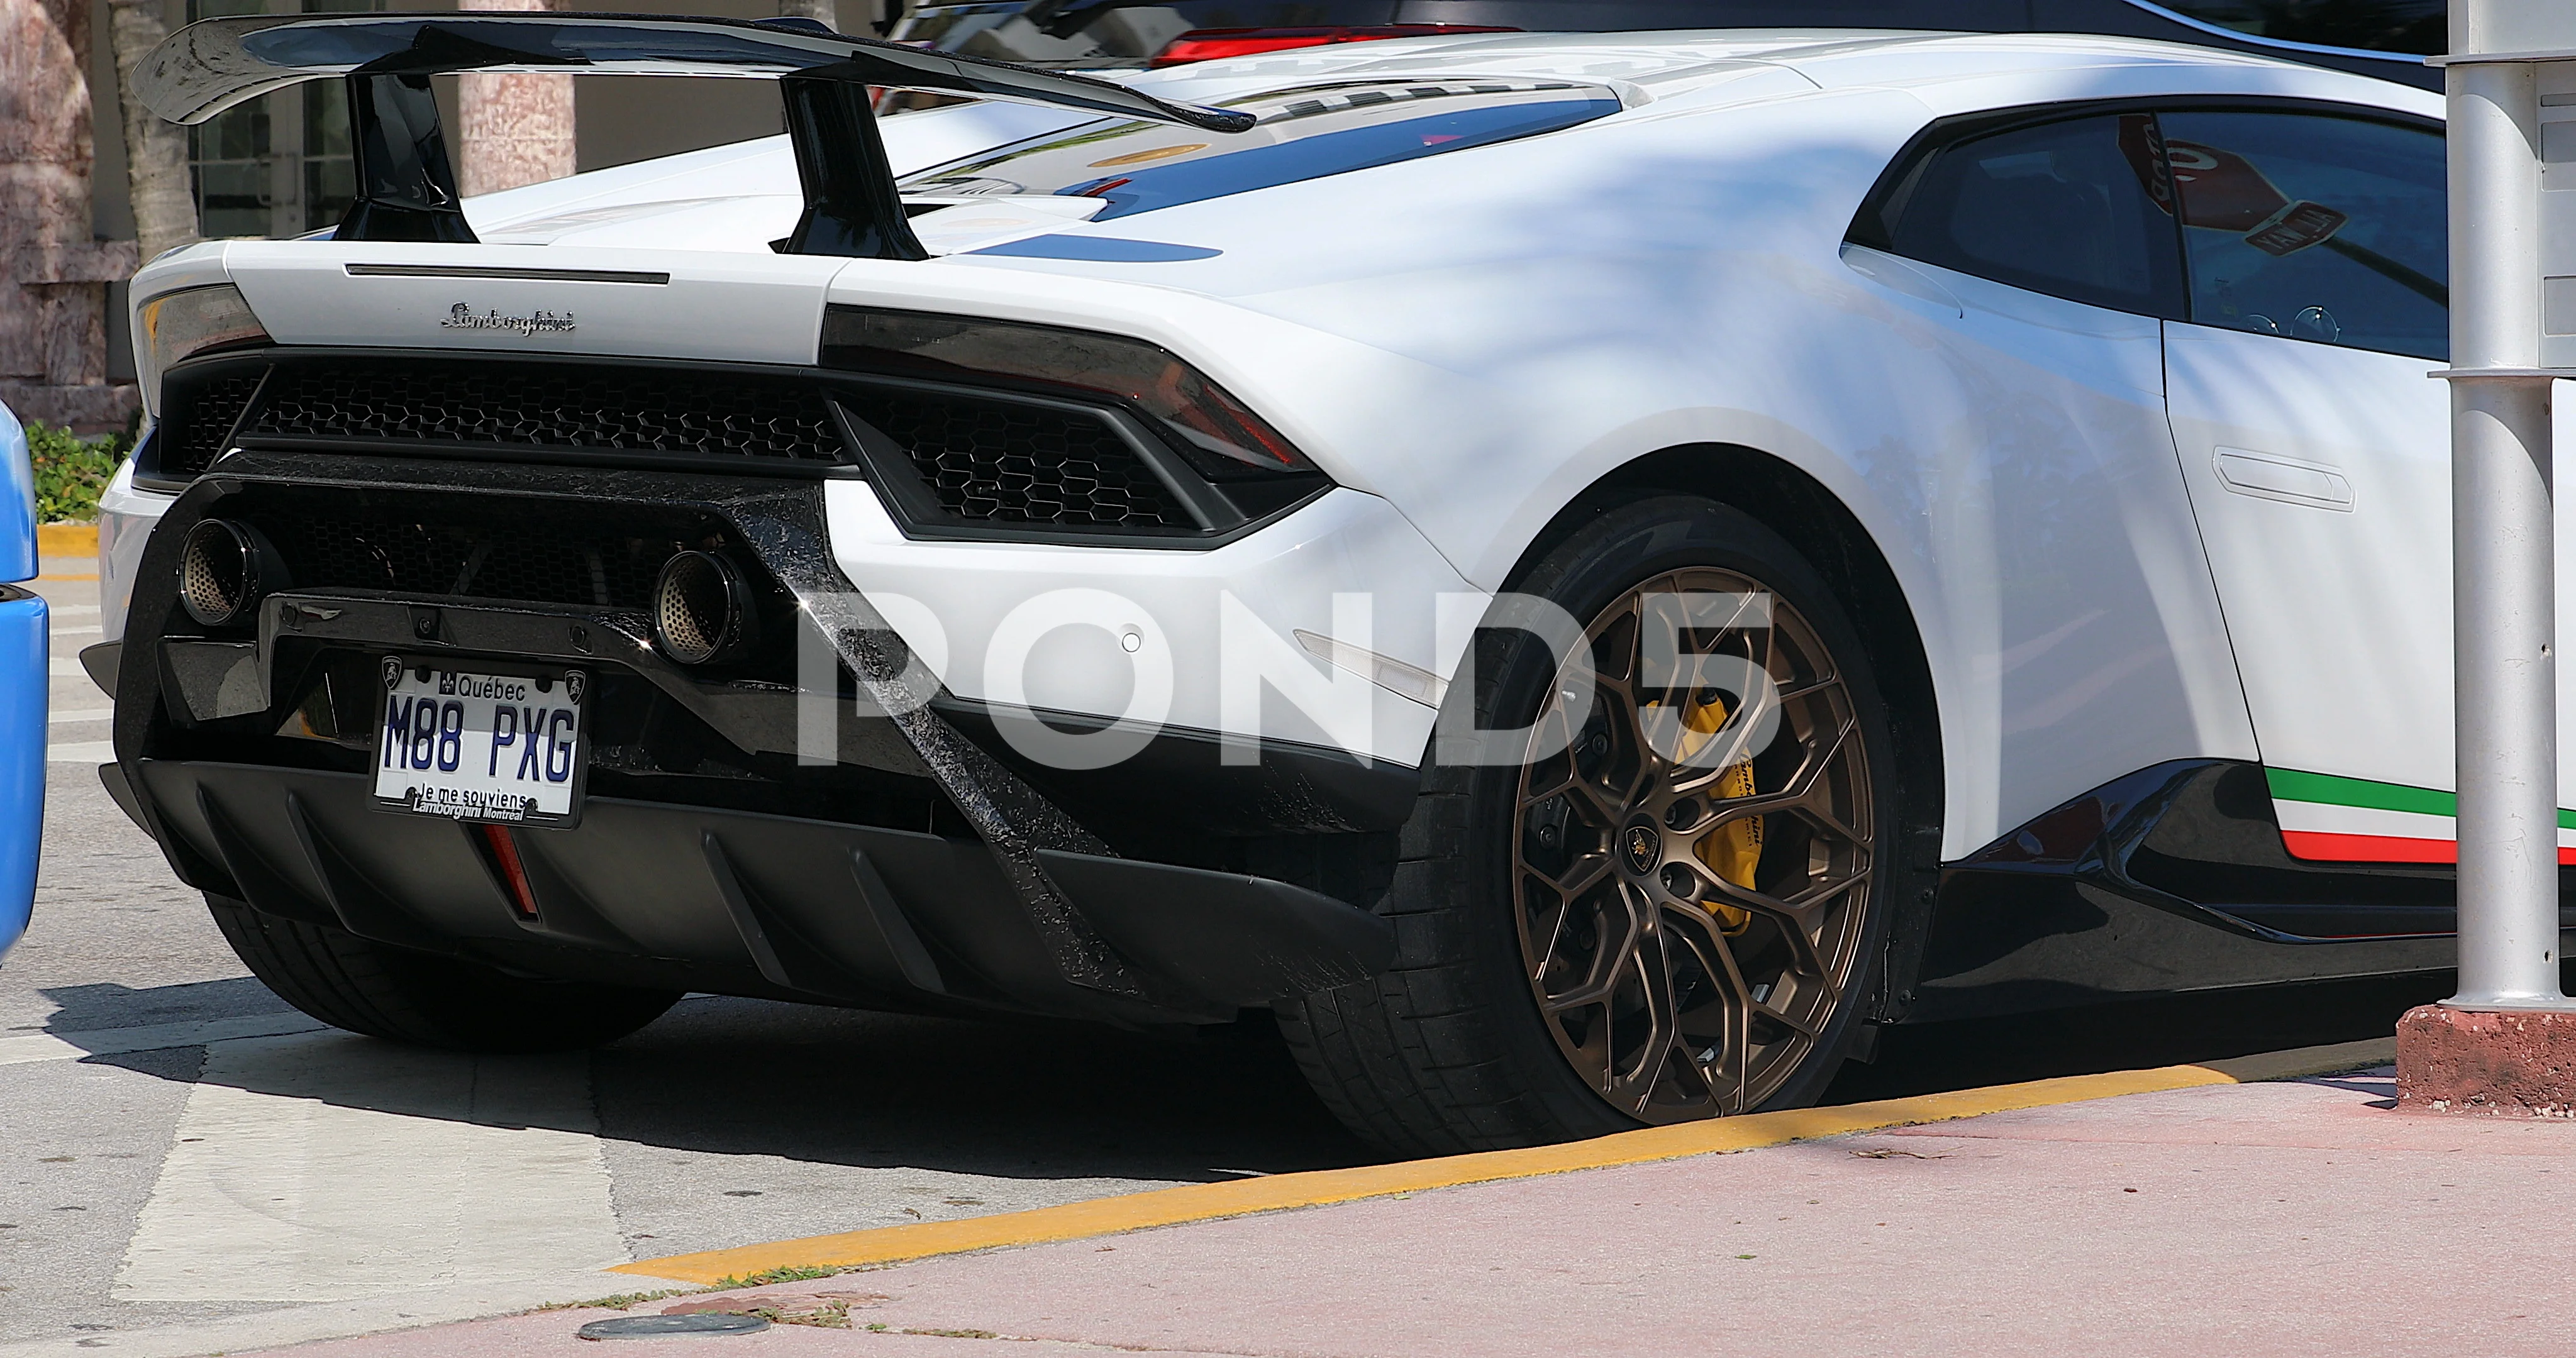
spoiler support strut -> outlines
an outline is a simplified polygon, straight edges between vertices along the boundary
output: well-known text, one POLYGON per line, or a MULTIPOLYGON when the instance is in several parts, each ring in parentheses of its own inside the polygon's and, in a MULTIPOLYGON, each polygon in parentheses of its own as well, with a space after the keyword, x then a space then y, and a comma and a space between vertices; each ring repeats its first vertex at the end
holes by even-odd
POLYGON ((346 77, 357 195, 335 232, 336 239, 474 244, 478 240, 463 213, 429 78, 426 74, 352 74, 346 77))
POLYGON ((780 89, 805 204, 795 229, 778 247, 782 253, 914 260, 930 257, 910 228, 877 123, 868 86, 842 78, 805 73, 781 79, 780 89))

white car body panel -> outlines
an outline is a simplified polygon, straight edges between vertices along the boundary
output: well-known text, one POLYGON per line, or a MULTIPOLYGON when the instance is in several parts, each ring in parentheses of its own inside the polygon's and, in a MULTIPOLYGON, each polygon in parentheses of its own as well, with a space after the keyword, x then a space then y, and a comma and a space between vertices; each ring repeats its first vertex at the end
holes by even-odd
MULTIPOLYGON (((2176 441, 2206 547, 2218 580, 2264 762, 2274 768, 2443 792, 2454 784, 2450 393, 2430 376, 2440 362, 2176 323, 2168 327, 2167 358, 2176 441)), ((2276 797, 2276 810, 2296 854, 2307 834, 2455 839, 2449 817, 2276 797)), ((2560 635, 2576 625, 2576 558, 2563 554, 2559 565, 2560 635)), ((2576 733, 2562 727, 2559 800, 2576 806, 2576 733)), ((2560 675, 2561 704, 2576 703, 2576 674, 2560 675)), ((2560 437, 2576 437, 2576 412, 2556 416, 2560 437)), ((2562 533, 2576 532, 2576 509, 2561 509, 2562 533)), ((2576 830, 2560 829, 2561 846, 2576 847, 2576 830)))
POLYGON ((1946 747, 1952 752, 1951 815, 1988 809, 1993 820, 1961 826, 1944 851, 1963 854, 2080 791, 2167 759, 2258 757, 2210 573, 2191 531, 2188 502, 2172 471, 2157 323, 1927 266, 1918 266, 1962 300, 1957 320, 1927 306, 1923 325, 1854 330, 1854 347, 1871 342, 1887 380, 1814 424, 1842 424, 1842 457, 1860 467, 1892 451, 1917 471, 1913 517, 1888 516, 1882 543, 1903 542, 1921 555, 1897 567, 1917 605, 1938 687, 1973 697, 1943 706, 1946 747), (1961 784, 1959 773, 1994 770, 1991 790, 1961 784), (1979 758, 1954 758, 1973 741, 1979 758))
MULTIPOLYGON (((1780 34, 1426 39, 1292 53, 1133 76, 1161 96, 1196 101, 1308 79, 1473 72, 1609 82, 1628 111, 1564 132, 1137 214, 995 236, 1146 241, 1218 251, 1207 258, 1142 264, 957 252, 924 263, 776 256, 762 235, 793 216, 794 168, 778 139, 511 191, 469 205, 484 246, 255 242, 199 247, 145 269, 133 295, 230 276, 280 341, 811 363, 827 300, 1116 330, 1170 347, 1272 421, 1344 489, 1244 539, 1203 552, 906 540, 862 482, 829 486, 833 554, 855 583, 922 601, 946 631, 949 688, 985 698, 981 640, 1024 597, 1077 584, 1125 591, 1170 635, 1179 672, 1172 722, 1224 730, 1212 679, 1217 591, 1232 591, 1276 631, 1331 631, 1335 591, 1377 590, 1371 650, 1447 675, 1459 657, 1433 653, 1432 594, 1499 589, 1539 531, 1585 488, 1641 456, 1686 444, 1738 444, 1792 463, 1843 502, 1889 562, 1920 630, 1940 711, 1947 799, 1942 853, 1959 858, 2072 795, 2164 759, 2304 757, 2351 722, 2282 708, 2326 663, 2220 610, 2225 581, 2273 548, 2235 522, 2289 507, 2229 497, 2208 558, 2207 426, 2169 432, 2160 325, 1842 246, 1851 217, 1892 156, 1938 115, 2028 103, 2166 93, 2291 94, 2438 115, 2439 97, 2333 72, 2128 40, 2025 36, 1923 38, 1780 34), (668 271, 668 287, 477 278, 348 278, 347 262, 668 271), (455 305, 510 315, 571 310, 572 334, 441 329, 455 305)), ((898 171, 1081 122, 1061 112, 980 106, 886 120, 898 171)), ((1064 660, 1032 676, 1034 705, 1112 717, 1126 705, 1122 665, 1063 628, 1064 660)), ((1406 765, 1423 759, 1429 710, 1376 689, 1369 756, 1406 765)), ((2404 764, 2447 786, 2448 722, 2417 715, 2404 764)), ((113 595, 154 495, 115 492, 113 595)), ((1288 705, 1269 704, 1258 735, 1306 741, 1321 735, 1288 705)))
POLYGON ((1231 595, 1280 640, 1305 630, 1445 675, 1460 659, 1434 650, 1437 596, 1475 593, 1385 501, 1347 489, 1335 491, 1273 528, 1203 552, 1019 543, 917 542, 906 538, 864 481, 835 480, 825 493, 834 555, 845 576, 873 599, 881 593, 919 604, 880 607, 896 630, 955 695, 973 700, 1010 702, 1043 711, 1115 716, 1127 710, 1141 668, 1170 664, 1174 696, 1161 724, 1319 746, 1350 744, 1340 737, 1365 730, 1370 739, 1351 753, 1408 767, 1421 762, 1436 709, 1367 683, 1339 685, 1311 711, 1275 692, 1264 692, 1256 729, 1226 721, 1218 676, 1223 595, 1231 595), (1055 626, 1026 658, 1019 695, 998 688, 987 644, 1011 613, 1033 608, 1023 623, 1055 626), (1052 591, 1107 590, 1133 606, 1133 615, 1080 624, 1041 601, 1052 591), (1337 625, 1336 593, 1369 598, 1368 631, 1358 635, 1337 625), (1123 653, 1117 633, 1131 626, 1142 634, 1139 654, 1123 653))
POLYGON ((2280 340, 2276 337, 2177 324, 2169 326, 2168 355, 2176 443, 2236 642, 2252 662, 2242 667, 2247 698, 2267 760, 2284 768, 2441 787, 2452 782, 2449 647, 2422 643, 2450 635, 2448 390, 2427 378, 2438 362, 2280 340), (2297 477, 2301 467, 2327 471, 2343 485, 2297 477))
POLYGON ((714 361, 811 364, 816 356, 825 287, 847 261, 822 257, 720 252, 407 244, 395 249, 373 242, 237 242, 226 259, 235 282, 272 337, 284 344, 404 347, 693 358, 714 361), (371 265, 413 268, 590 270, 669 276, 667 284, 494 277, 351 276, 350 269, 371 265), (569 318, 575 329, 532 335, 501 327, 460 328, 450 324, 459 306, 474 316, 569 318))
POLYGON ((118 641, 122 636, 125 616, 140 558, 153 527, 176 496, 133 487, 133 465, 130 461, 120 466, 101 496, 98 529, 99 598, 103 641, 118 641))

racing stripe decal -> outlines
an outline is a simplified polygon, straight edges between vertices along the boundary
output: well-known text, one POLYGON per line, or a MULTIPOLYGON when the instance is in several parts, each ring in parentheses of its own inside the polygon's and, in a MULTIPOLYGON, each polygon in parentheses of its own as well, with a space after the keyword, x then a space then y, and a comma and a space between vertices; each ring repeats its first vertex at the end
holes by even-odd
MULTIPOLYGON (((2452 863, 2456 862, 2456 841, 2283 830, 2283 841, 2293 857, 2314 861, 2355 862, 2452 863)), ((2561 849, 2562 862, 2570 860, 2570 850, 2561 849)))
MULTIPOLYGON (((2456 795, 2436 789, 2269 767, 2266 772, 2285 846, 2293 857, 2312 861, 2446 864, 2456 862, 2456 795)), ((2576 865, 2576 811, 2559 811, 2560 863, 2576 865)))

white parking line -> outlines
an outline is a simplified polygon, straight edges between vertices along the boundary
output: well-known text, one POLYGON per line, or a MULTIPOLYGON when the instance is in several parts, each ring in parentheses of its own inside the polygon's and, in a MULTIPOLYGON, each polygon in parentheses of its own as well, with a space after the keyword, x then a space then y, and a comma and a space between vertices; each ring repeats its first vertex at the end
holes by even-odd
POLYGON ((0 1037, 0 1066, 101 1055, 115 1055, 200 1045, 220 1041, 317 1031, 325 1025, 299 1012, 67 1033, 38 1033, 0 1037))
POLYGON ((113 718, 113 709, 93 708, 49 712, 48 724, 62 724, 92 721, 105 721, 113 718))
POLYGON ((49 662, 49 677, 60 678, 64 677, 87 678, 89 674, 76 658, 50 657, 49 662))
POLYGON ((90 626, 66 627, 57 626, 49 628, 51 635, 55 637, 90 636, 103 636, 103 627, 94 625, 90 626))
POLYGON ((47 746, 47 758, 50 762, 103 763, 115 760, 113 741, 98 741, 53 743, 47 746))
POLYGON ((49 602, 48 609, 49 616, 57 618, 69 616, 97 616, 101 611, 99 605, 53 604, 49 602))
POLYGON ((613 1215, 584 1056, 482 1057, 401 1047, 333 1032, 216 1043, 178 1121, 172 1150, 141 1213, 113 1294, 120 1302, 331 1301, 425 1288, 492 1283, 604 1266, 628 1258, 613 1215))

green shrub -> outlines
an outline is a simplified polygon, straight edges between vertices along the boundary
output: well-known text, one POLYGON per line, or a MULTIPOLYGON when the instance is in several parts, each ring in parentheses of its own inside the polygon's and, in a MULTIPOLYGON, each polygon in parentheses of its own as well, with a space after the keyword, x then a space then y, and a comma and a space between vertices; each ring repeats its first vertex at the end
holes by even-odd
POLYGON ((117 469, 132 450, 132 432, 83 438, 32 420, 25 425, 33 469, 38 522, 87 521, 97 518, 99 498, 117 469))

